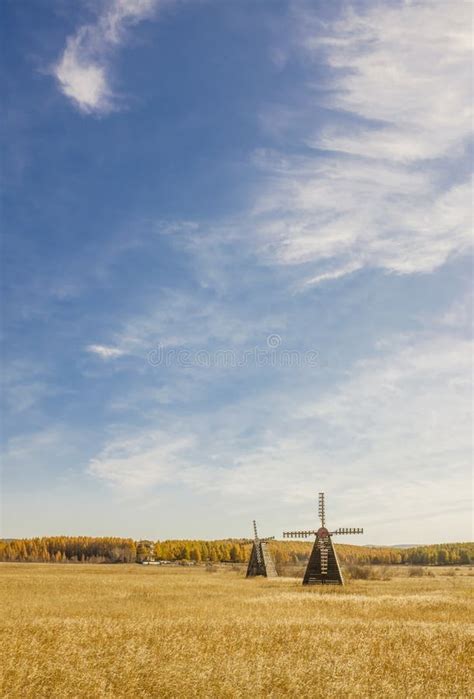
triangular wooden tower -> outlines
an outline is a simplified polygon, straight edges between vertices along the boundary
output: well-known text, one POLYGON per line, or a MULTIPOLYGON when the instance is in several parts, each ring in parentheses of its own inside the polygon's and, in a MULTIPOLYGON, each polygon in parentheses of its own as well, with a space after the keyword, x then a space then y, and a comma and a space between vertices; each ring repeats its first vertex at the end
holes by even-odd
POLYGON ((303 580, 303 585, 320 584, 330 584, 343 585, 344 581, 335 549, 332 542, 332 536, 339 534, 363 534, 363 528, 340 528, 331 532, 326 528, 325 521, 325 503, 324 492, 319 494, 319 508, 318 508, 321 525, 317 530, 311 530, 295 532, 286 532, 282 535, 287 538, 306 538, 312 535, 316 535, 316 537, 303 580))
POLYGON ((323 533, 321 535, 317 535, 304 576, 303 584, 344 584, 343 578, 337 555, 330 536, 323 533))
POLYGON ((253 520, 254 532, 254 541, 247 570, 247 577, 259 576, 272 577, 277 577, 277 574, 275 566, 269 550, 267 546, 267 542, 274 539, 274 537, 266 537, 264 540, 258 537, 256 522, 253 520))

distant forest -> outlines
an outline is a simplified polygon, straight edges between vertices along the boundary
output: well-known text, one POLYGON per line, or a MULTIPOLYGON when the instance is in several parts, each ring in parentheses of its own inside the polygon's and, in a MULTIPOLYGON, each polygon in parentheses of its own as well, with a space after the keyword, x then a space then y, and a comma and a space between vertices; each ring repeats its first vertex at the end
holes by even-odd
MULTIPOLYGON (((244 563, 248 561, 252 545, 252 540, 229 539, 209 541, 197 540, 184 540, 146 541, 138 542, 131 539, 108 537, 71 537, 61 536, 27 539, 0 540, 0 562, 88 562, 101 563, 105 562, 122 563, 139 562, 151 557, 156 560, 202 562, 216 563, 221 562, 244 563)), ((429 545, 410 548, 370 547, 341 544, 335 544, 341 563, 350 564, 374 564, 459 565, 474 563, 474 542, 429 545)), ((285 541, 272 541, 269 546, 277 565, 298 565, 307 562, 313 542, 285 541)))

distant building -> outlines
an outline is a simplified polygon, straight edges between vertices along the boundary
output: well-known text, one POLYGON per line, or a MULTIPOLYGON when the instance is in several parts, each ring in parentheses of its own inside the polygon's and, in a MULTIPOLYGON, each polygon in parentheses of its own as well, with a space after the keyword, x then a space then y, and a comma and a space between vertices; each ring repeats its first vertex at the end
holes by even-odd
POLYGON ((156 564, 156 560, 154 550, 154 542, 147 540, 140 540, 137 545, 136 562, 143 564, 156 564))

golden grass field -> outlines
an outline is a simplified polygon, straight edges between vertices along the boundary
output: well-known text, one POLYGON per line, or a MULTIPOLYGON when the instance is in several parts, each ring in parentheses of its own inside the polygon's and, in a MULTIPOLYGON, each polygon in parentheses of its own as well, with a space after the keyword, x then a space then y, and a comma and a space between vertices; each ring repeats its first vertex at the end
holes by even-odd
POLYGON ((301 587, 301 581, 290 578, 245 580, 243 571, 226 570, 210 573, 203 568, 162 568, 131 565, 0 564, 1 607, 1 697, 29 698, 50 697, 397 697, 473 697, 472 656, 472 570, 460 570, 453 576, 437 569, 435 577, 409 577, 405 574, 385 581, 353 581, 341 588, 301 587))

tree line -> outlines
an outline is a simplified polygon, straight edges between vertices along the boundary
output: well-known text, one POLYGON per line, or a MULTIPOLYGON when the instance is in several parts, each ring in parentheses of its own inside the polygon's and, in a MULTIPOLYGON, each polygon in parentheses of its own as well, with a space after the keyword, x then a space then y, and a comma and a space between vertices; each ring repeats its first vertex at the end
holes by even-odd
POLYGON ((136 561, 137 549, 136 543, 131 539, 127 539, 115 537, 73 537, 60 536, 56 537, 41 537, 29 539, 0 540, 0 561, 60 562, 120 562, 127 563, 136 561))
MULTIPOLYGON (((220 562, 243 563, 248 561, 253 541, 248 539, 193 540, 135 541, 129 538, 107 537, 73 537, 60 536, 24 539, 0 540, 0 561, 39 562, 93 562, 128 563, 150 559, 172 561, 184 561, 216 563, 220 562)), ((419 546, 410 548, 372 547, 342 544, 334 544, 342 564, 373 564, 386 565, 403 564, 426 565, 461 565, 474 563, 474 542, 419 546)), ((271 541, 269 547, 277 565, 301 565, 307 562, 312 546, 312 542, 290 541, 271 541)))

